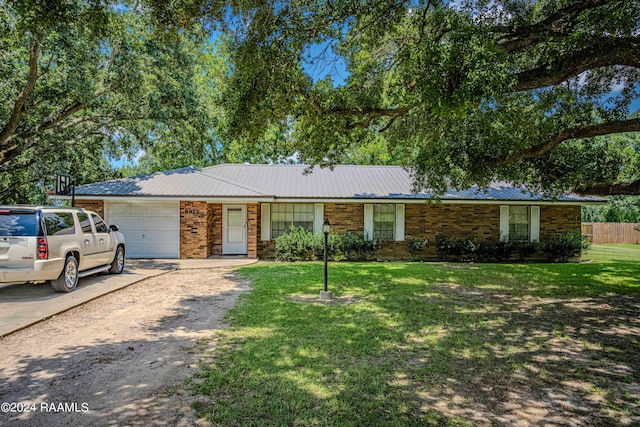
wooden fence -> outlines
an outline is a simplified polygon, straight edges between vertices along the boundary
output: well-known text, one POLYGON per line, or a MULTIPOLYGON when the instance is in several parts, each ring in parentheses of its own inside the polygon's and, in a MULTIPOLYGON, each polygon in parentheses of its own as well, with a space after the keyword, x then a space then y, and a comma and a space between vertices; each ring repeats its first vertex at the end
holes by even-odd
POLYGON ((599 223, 582 223, 582 234, 587 236, 590 241, 595 244, 640 244, 640 223, 599 223))

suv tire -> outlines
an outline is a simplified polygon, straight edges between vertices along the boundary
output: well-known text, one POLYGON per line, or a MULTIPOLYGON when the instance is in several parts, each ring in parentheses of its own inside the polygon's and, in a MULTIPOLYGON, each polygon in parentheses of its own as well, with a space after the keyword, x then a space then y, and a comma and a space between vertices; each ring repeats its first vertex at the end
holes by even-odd
POLYGON ((111 264, 109 271, 110 274, 120 274, 123 272, 125 264, 125 252, 123 246, 118 246, 115 255, 114 259, 111 264))
POLYGON ((65 259, 64 267, 59 277, 55 280, 51 281, 51 285, 53 289, 57 292, 65 292, 65 293, 73 291, 76 287, 78 282, 78 264, 77 260, 74 256, 70 255, 65 259))

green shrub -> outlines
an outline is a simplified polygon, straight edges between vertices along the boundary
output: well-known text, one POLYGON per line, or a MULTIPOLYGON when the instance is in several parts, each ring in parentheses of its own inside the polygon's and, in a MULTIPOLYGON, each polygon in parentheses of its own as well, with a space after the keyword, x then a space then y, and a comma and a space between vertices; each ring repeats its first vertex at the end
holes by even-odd
POLYGON ((525 261, 533 256, 537 253, 541 245, 536 241, 532 242, 506 242, 509 247, 508 251, 511 255, 516 257, 521 262, 525 261))
POLYGON ((446 261, 451 254, 450 245, 450 239, 445 236, 441 234, 436 234, 436 250, 437 258, 442 261, 446 261))
POLYGON ((459 261, 490 262, 499 262, 516 259, 521 262, 532 257, 538 251, 539 245, 537 242, 509 242, 501 240, 488 239, 481 242, 475 242, 470 239, 451 239, 443 235, 436 235, 436 242, 437 253, 440 260, 459 261))
POLYGON ((556 262, 566 262, 572 258, 578 257, 589 249, 591 243, 579 231, 573 231, 562 234, 552 236, 541 244, 543 252, 549 261, 556 262))
POLYGON ((436 248, 438 259, 445 261, 447 260, 454 261, 471 261, 475 259, 475 253, 477 249, 477 245, 470 239, 451 239, 439 233, 436 237, 436 248))
POLYGON ((307 231, 301 227, 291 226, 289 230, 275 239, 275 255, 276 259, 286 261, 297 261, 312 260, 314 256, 314 246, 315 242, 313 233, 307 231))
POLYGON ((426 248, 428 244, 428 239, 408 239, 407 244, 409 248, 409 251, 413 260, 419 260, 423 258, 426 248))
POLYGON ((340 240, 339 247, 340 251, 347 261, 366 261, 375 259, 375 253, 379 247, 379 240, 375 239, 366 239, 364 235, 350 232, 347 232, 340 240))
MULTIPOLYGON (((327 243, 327 255, 329 260, 336 260, 342 257, 339 251, 340 243, 340 236, 331 231, 328 236, 327 243)), ((313 246, 313 256, 315 260, 324 260, 324 233, 315 233, 313 236, 314 241, 313 246)))
POLYGON ((500 240, 488 239, 477 244, 475 254, 475 261, 480 262, 496 261, 499 262, 506 260, 510 257, 510 248, 508 242, 500 240))

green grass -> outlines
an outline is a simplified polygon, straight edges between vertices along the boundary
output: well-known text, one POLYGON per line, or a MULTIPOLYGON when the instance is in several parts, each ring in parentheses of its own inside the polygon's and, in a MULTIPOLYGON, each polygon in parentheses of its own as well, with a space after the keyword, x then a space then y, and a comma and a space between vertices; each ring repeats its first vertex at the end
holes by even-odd
POLYGON ((215 425, 482 425, 524 423, 536 424, 560 416, 568 423, 610 425, 640 423, 640 344, 638 316, 640 305, 640 246, 594 246, 581 264, 340 263, 330 263, 330 287, 338 301, 327 305, 310 301, 322 288, 322 263, 268 263, 240 268, 237 273, 253 280, 252 289, 229 314, 230 329, 225 330, 212 360, 192 382, 193 392, 207 397, 194 406, 202 416, 215 425))

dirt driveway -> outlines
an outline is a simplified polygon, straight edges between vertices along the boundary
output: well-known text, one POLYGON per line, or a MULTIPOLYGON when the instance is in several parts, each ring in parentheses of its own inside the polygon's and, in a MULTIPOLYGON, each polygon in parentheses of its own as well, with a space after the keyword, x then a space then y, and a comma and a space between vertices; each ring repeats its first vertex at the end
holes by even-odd
POLYGON ((0 425, 25 426, 96 425, 190 426, 199 424, 190 408, 189 395, 180 389, 183 380, 194 373, 199 359, 207 349, 215 347, 217 330, 225 327, 224 316, 240 294, 249 290, 249 284, 240 280, 227 269, 203 269, 199 270, 179 270, 148 279, 94 300, 52 318, 0 339, 0 425))

